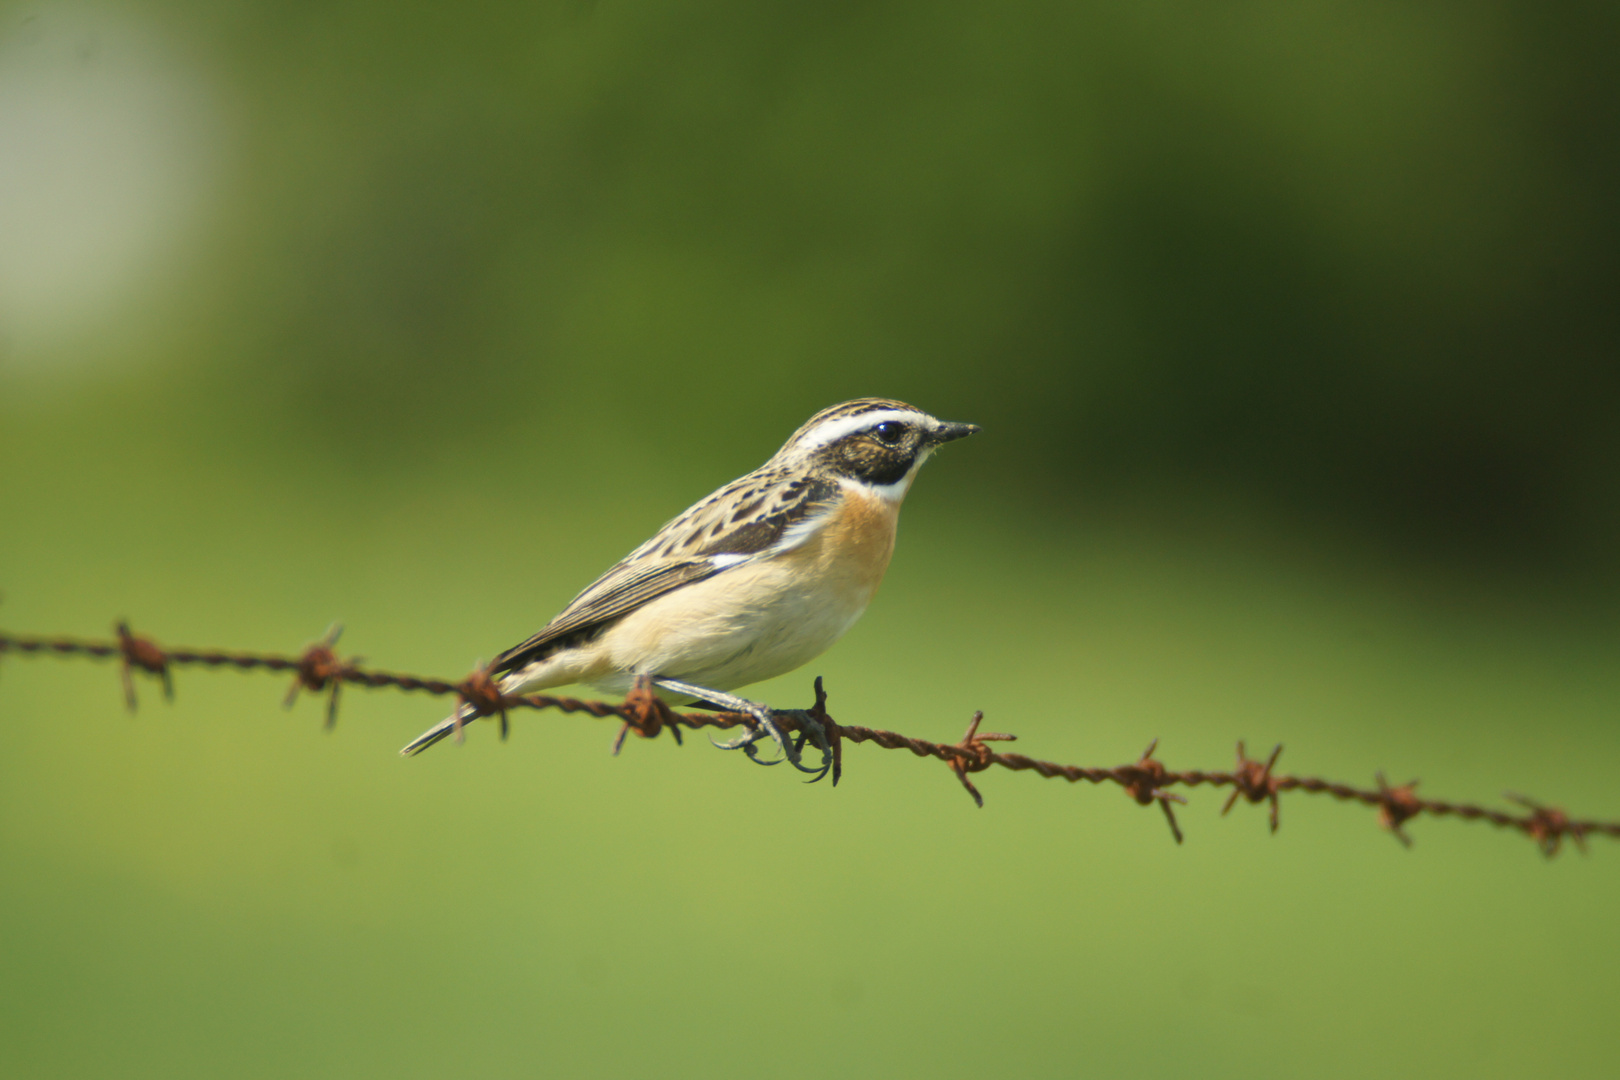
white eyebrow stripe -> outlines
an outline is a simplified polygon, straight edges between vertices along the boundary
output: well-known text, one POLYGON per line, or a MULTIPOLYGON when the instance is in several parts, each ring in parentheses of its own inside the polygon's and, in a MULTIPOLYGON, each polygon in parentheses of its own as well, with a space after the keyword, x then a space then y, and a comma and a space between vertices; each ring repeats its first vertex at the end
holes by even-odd
POLYGON ((881 409, 865 412, 826 421, 806 434, 799 445, 801 449, 809 450, 827 445, 851 433, 869 428, 886 421, 897 420, 927 425, 928 417, 924 414, 910 410, 881 409))

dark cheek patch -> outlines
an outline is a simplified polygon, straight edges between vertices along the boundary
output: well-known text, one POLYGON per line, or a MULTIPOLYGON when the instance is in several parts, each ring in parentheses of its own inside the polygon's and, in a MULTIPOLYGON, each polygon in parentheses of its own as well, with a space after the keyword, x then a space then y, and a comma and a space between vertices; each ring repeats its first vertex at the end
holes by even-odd
POLYGON ((843 455, 846 474, 873 485, 888 485, 903 479, 913 463, 914 455, 908 450, 884 447, 872 440, 863 440, 845 446, 843 455))

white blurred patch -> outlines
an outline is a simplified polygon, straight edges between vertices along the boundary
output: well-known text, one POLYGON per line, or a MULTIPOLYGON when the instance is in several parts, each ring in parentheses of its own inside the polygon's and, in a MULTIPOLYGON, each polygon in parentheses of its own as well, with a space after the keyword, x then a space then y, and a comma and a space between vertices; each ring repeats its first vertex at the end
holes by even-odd
POLYGON ((172 258, 213 184, 218 143, 210 98, 203 81, 181 63, 156 30, 121 12, 77 3, 18 5, 0 13, 0 368, 55 363, 74 352, 49 348, 97 327, 140 293, 140 287, 172 258))

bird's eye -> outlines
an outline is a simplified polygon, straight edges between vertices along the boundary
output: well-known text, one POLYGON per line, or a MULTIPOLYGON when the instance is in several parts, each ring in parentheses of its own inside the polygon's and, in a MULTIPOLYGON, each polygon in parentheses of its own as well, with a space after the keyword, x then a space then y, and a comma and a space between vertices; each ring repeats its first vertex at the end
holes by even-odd
POLYGON ((876 426, 874 432, 879 441, 890 446, 898 444, 903 438, 906 432, 906 424, 896 421, 886 421, 876 426))

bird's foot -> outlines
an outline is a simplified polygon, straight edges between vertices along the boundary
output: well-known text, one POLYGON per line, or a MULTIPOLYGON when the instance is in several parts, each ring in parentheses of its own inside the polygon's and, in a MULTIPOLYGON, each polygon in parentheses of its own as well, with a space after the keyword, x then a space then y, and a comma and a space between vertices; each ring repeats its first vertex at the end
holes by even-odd
POLYGON ((756 764, 775 765, 785 760, 800 772, 812 775, 811 783, 823 778, 832 767, 833 755, 823 726, 808 712, 801 710, 784 711, 779 714, 765 705, 733 695, 670 679, 654 679, 656 685, 676 692, 689 694, 703 702, 723 710, 748 715, 755 722, 742 735, 727 741, 710 740, 718 749, 741 750, 756 764), (801 751, 808 737, 822 752, 822 761, 819 767, 806 766, 801 759, 801 751), (761 758, 756 746, 767 737, 781 749, 782 757, 772 760, 761 758), (797 739, 789 740, 775 720, 776 715, 791 715, 799 731, 797 739))
POLYGON ((710 741, 717 747, 723 749, 741 749, 755 764, 776 765, 785 760, 799 771, 812 776, 806 783, 817 782, 826 776, 833 764, 833 755, 823 726, 806 710, 772 710, 763 705, 746 711, 757 723, 742 735, 725 742, 710 741), (760 757, 756 747, 768 737, 782 749, 782 757, 772 760, 760 757), (801 758, 806 741, 813 741, 821 753, 821 764, 815 767, 807 766, 801 758), (798 729, 796 737, 789 740, 775 720, 777 716, 792 716, 798 729))

